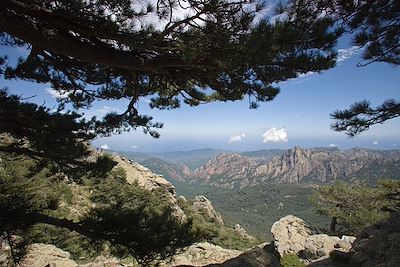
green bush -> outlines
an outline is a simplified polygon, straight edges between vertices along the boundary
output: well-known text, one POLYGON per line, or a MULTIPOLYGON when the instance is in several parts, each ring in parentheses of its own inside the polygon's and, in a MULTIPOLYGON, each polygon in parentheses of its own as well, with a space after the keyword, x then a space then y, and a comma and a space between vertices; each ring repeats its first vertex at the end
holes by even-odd
POLYGON ((363 229, 380 221, 387 219, 391 212, 395 212, 400 210, 400 181, 394 180, 378 180, 377 187, 370 187, 366 185, 358 184, 346 184, 342 182, 336 182, 335 184, 327 186, 321 186, 316 192, 312 199, 319 212, 332 218, 331 231, 335 234, 346 234, 357 235, 363 229))
POLYGON ((161 259, 172 255, 178 249, 192 244, 200 239, 201 232, 194 227, 191 218, 184 222, 174 216, 165 190, 156 190, 152 192, 136 184, 127 184, 125 170, 121 168, 114 168, 115 164, 111 162, 109 157, 101 157, 99 162, 91 165, 86 172, 82 173, 83 169, 78 170, 82 176, 77 180, 71 180, 69 176, 59 171, 54 172, 50 171, 51 167, 34 160, 21 157, 16 157, 10 154, 0 154, 0 238, 5 238, 12 235, 18 235, 28 242, 19 242, 13 246, 14 253, 13 258, 19 260, 23 255, 28 244, 37 242, 53 244, 62 249, 70 252, 74 259, 87 261, 102 253, 110 254, 124 258, 132 258, 145 265, 155 259, 161 259))
POLYGON ((280 262, 282 266, 283 267, 304 267, 305 265, 305 264, 301 262, 299 257, 297 255, 293 254, 288 254, 281 257, 280 262))

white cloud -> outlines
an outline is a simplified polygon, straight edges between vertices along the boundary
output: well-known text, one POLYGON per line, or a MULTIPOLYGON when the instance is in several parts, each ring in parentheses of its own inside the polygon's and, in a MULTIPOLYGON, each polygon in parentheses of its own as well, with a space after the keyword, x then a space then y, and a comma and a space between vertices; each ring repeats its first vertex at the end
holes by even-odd
POLYGON ((337 147, 337 145, 335 144, 329 144, 329 147, 337 147))
POLYGON ((109 144, 103 144, 99 147, 102 149, 106 149, 107 150, 111 148, 107 145, 109 144))
POLYGON ((345 49, 339 49, 338 52, 337 62, 339 63, 344 61, 352 57, 352 56, 361 52, 361 47, 357 46, 352 46, 352 47, 345 49))
POLYGON ((63 92, 57 91, 51 88, 47 88, 46 90, 48 93, 49 94, 54 98, 62 99, 63 98, 67 98, 68 96, 69 95, 65 92, 63 92))
POLYGON ((132 148, 135 149, 139 148, 140 147, 136 145, 132 145, 132 148))
POLYGON ((374 145, 378 145, 378 141, 373 141, 372 144, 374 145))
POLYGON ((228 142, 230 143, 234 143, 243 141, 245 137, 245 133, 241 133, 241 134, 232 135, 229 140, 228 142))
POLYGON ((397 145, 398 144, 393 144, 393 147, 396 147, 397 145))
POLYGON ((276 129, 275 127, 271 127, 273 128, 270 128, 262 135, 264 144, 265 143, 272 142, 274 143, 281 142, 286 142, 288 141, 288 137, 287 130, 284 128, 276 129))

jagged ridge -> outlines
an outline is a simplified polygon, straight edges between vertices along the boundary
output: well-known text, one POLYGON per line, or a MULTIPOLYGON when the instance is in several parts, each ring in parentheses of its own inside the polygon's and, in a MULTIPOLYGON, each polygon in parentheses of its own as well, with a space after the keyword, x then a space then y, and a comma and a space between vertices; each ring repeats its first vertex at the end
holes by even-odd
POLYGON ((398 175, 400 168, 400 150, 383 151, 358 148, 344 150, 319 148, 313 149, 304 149, 297 146, 288 150, 279 156, 273 156, 266 151, 264 157, 262 151, 258 151, 253 157, 251 152, 246 154, 230 153, 223 153, 213 158, 197 169, 191 170, 182 164, 178 165, 157 159, 157 161, 147 160, 144 165, 163 175, 168 179, 202 184, 213 185, 226 188, 242 188, 248 186, 253 186, 262 183, 289 183, 312 182, 323 183, 337 180, 366 179, 372 182, 381 177, 399 179, 398 175))

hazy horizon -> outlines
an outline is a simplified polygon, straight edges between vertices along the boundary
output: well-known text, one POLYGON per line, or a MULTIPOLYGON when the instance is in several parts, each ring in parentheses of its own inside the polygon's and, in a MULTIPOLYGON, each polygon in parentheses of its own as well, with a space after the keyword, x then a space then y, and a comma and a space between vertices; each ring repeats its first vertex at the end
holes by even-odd
MULTIPOLYGON (((394 146, 388 147, 384 147, 377 145, 373 145, 368 147, 366 146, 362 146, 342 147, 330 145, 324 146, 310 146, 295 145, 291 146, 279 147, 271 148, 249 149, 227 149, 215 147, 199 147, 191 149, 164 150, 142 150, 133 148, 124 150, 125 149, 113 149, 109 147, 107 148, 102 147, 105 151, 118 152, 149 153, 161 154, 168 153, 176 153, 180 152, 184 153, 198 151, 207 150, 238 153, 259 151, 264 150, 285 150, 292 149, 297 146, 306 149, 314 149, 323 148, 330 149, 347 150, 360 148, 364 149, 377 150, 400 150, 400 147, 394 146)), ((96 148, 101 149, 101 146, 95 146, 96 148)))

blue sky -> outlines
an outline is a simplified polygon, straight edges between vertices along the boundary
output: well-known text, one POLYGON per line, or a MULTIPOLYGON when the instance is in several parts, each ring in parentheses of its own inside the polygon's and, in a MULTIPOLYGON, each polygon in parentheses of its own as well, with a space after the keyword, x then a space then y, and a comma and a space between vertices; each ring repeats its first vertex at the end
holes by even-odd
MULTIPOLYGON (((338 133, 331 130, 329 114, 337 109, 344 109, 356 101, 367 99, 377 106, 387 98, 400 98, 400 69, 384 63, 376 63, 363 67, 355 67, 360 60, 361 52, 351 46, 347 39, 343 39, 339 44, 341 61, 332 69, 319 74, 312 74, 293 80, 280 83, 281 92, 274 101, 261 104, 257 110, 249 110, 247 100, 227 103, 211 103, 194 107, 183 106, 175 110, 158 110, 150 109, 144 98, 138 105, 140 113, 153 116, 155 121, 164 122, 164 128, 160 130, 161 135, 160 139, 155 139, 139 131, 97 139, 92 143, 98 147, 102 146, 115 150, 126 150, 152 152, 159 151, 188 150, 202 148, 214 148, 238 151, 279 148, 288 148, 297 145, 304 147, 329 146, 336 146, 340 148, 365 147, 380 149, 392 149, 400 147, 400 119, 393 119, 382 125, 373 126, 370 130, 357 137, 349 139, 344 133, 338 133)), ((51 107, 57 105, 48 85, 0 79, 0 87, 8 87, 11 93, 23 94, 24 97, 34 96, 31 101, 51 107)), ((100 117, 111 111, 123 111, 127 102, 95 102, 93 107, 85 113, 89 115, 96 115, 100 117)), ((22 54, 22 50, 7 50, 0 48, 0 54, 8 53, 11 57, 22 54)))

